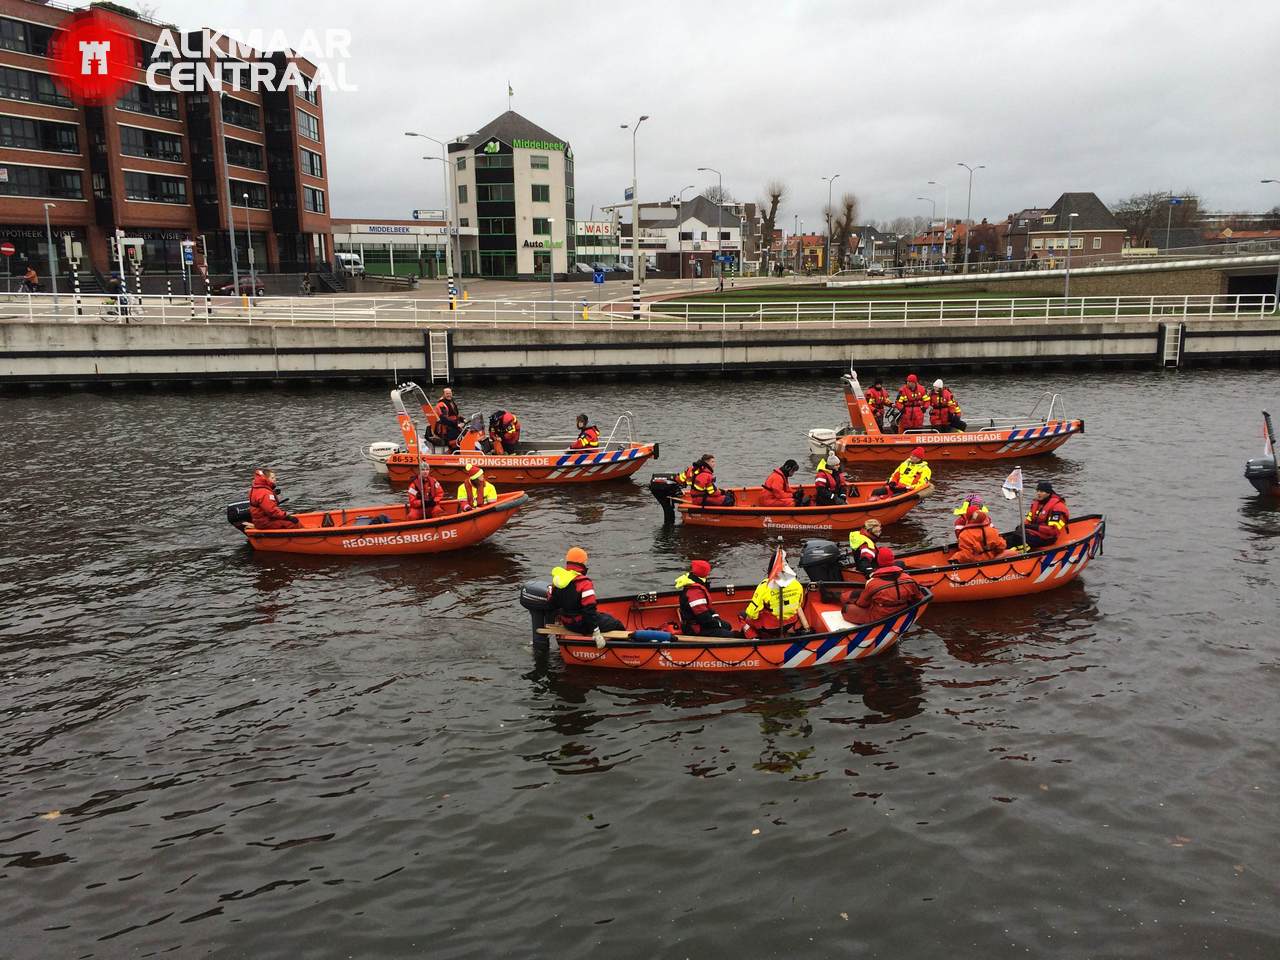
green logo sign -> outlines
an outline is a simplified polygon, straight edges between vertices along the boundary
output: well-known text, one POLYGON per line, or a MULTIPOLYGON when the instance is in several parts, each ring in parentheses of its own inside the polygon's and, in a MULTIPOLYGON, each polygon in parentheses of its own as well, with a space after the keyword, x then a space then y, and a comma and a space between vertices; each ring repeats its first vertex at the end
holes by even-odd
POLYGON ((514 148, 539 150, 562 151, 566 150, 565 146, 562 142, 541 140, 521 139, 513 139, 512 144, 514 148))
POLYGON ((499 142, 495 140, 490 140, 484 147, 482 152, 486 154, 495 154, 499 152, 500 148, 499 142))

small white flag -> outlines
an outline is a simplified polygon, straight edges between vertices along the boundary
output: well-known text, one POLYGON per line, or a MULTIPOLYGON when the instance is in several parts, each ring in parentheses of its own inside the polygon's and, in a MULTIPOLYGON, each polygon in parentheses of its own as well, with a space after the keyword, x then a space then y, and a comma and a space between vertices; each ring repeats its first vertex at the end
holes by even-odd
POLYGON ((1017 494, 1023 490, 1023 478, 1020 466, 1014 468, 1002 484, 1002 493, 1006 499, 1012 500, 1016 498, 1017 494))

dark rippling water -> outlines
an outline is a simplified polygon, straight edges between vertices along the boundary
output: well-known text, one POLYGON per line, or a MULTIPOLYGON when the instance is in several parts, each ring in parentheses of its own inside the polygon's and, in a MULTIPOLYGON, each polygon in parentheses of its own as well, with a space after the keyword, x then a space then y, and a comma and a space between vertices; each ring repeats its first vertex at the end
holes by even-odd
MULTIPOLYGON (((516 584, 545 573, 573 541, 587 546, 604 593, 668 586, 691 556, 712 554, 725 577, 754 581, 768 556, 752 535, 661 528, 660 511, 638 482, 536 493, 512 524, 468 555, 362 561, 254 556, 221 517, 225 502, 243 497, 254 465, 275 464, 294 509, 385 499, 388 489, 356 455, 361 442, 397 436, 384 389, 38 395, 2 400, 0 620, 0 955, 16 957, 890 957, 1274 957, 1280 954, 1278 780, 1280 511, 1259 501, 1240 475, 1244 458, 1258 453, 1258 408, 1279 399, 1274 372, 1016 375, 958 380, 960 399, 971 412, 1024 411, 1043 389, 1061 390, 1089 428, 1057 456, 1026 462, 1029 479, 1052 478, 1076 511, 1108 514, 1107 549, 1078 582, 1048 594, 981 607, 936 606, 896 652, 864 665, 747 679, 596 674, 535 657, 516 584)), ((661 442, 666 470, 713 448, 725 482, 758 482, 780 458, 804 455, 804 430, 844 422, 837 383, 812 379, 465 389, 466 410, 513 406, 533 433, 562 432, 580 408, 607 419, 626 408, 661 442)), ((891 532, 896 543, 944 537, 953 501, 973 487, 993 495, 1004 469, 939 467, 940 496, 891 532)))

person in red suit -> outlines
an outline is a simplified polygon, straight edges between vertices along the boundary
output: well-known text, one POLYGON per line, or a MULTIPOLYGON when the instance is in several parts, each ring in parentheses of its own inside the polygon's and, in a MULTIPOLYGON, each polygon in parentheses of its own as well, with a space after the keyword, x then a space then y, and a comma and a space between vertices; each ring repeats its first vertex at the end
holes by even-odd
POLYGON ((908 375, 904 384, 899 390, 894 406, 900 411, 899 432, 923 428, 924 424, 924 415, 927 398, 927 392, 914 373, 908 375))
POLYGON ((277 498, 274 471, 264 468, 255 472, 249 496, 251 524, 257 529, 288 529, 300 527, 300 522, 296 516, 288 513, 279 506, 277 498))
POLYGON ((789 480, 798 470, 798 462, 789 458, 783 465, 773 470, 763 483, 763 489, 759 499, 759 506, 769 506, 792 507, 801 505, 802 490, 791 486, 789 480))
POLYGON ((498 410, 489 419, 489 438, 493 445, 493 452, 499 454, 511 455, 516 454, 521 433, 521 426, 517 416, 510 411, 498 410))
MULTIPOLYGON (((1026 545, 1034 549, 1053 545, 1067 531, 1070 522, 1069 511, 1065 500, 1057 494, 1049 481, 1039 481, 1035 498, 1025 518, 1026 545)), ((1017 530, 1006 538, 1009 547, 1022 545, 1022 536, 1017 530)))
POLYGON ((435 406, 435 411, 437 418, 433 431, 439 443, 452 449, 456 450, 458 445, 458 439, 463 430, 464 422, 453 396, 452 388, 445 387, 435 406))
POLYGON ((844 605, 844 616, 849 622, 857 624, 871 623, 897 613, 919 600, 923 595, 920 585, 897 563, 893 551, 887 547, 879 547, 876 558, 877 566, 856 598, 844 605))
POLYGON ((578 436, 570 446, 570 449, 595 449, 600 447, 600 432, 597 426, 589 423, 589 417, 585 414, 579 414, 576 421, 576 427, 578 431, 578 436))
POLYGON ((872 387, 866 390, 865 395, 872 413, 879 427, 883 429, 884 425, 883 420, 885 412, 890 404, 890 397, 888 392, 884 387, 881 380, 877 379, 872 387))
POLYGON ((425 518, 438 517, 444 514, 442 503, 445 499, 444 491, 440 483, 432 476, 429 466, 423 464, 419 475, 412 480, 407 491, 407 510, 406 519, 411 520, 420 520, 425 518))

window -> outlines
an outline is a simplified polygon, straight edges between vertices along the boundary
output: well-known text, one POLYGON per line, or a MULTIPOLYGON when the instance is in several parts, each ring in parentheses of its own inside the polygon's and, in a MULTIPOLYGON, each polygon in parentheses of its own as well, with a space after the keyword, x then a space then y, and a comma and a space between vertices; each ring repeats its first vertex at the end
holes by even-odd
POLYGON ((0 116, 0 146, 24 149, 69 153, 79 153, 77 130, 76 126, 28 118, 0 116))
POLYGON ((512 202, 514 198, 514 184, 477 184, 476 198, 478 202, 512 202))
POLYGON ((467 169, 467 160, 465 156, 457 158, 456 165, 457 170, 462 171, 467 169))
POLYGON ((304 208, 309 211, 319 213, 325 213, 325 199, 323 191, 309 187, 303 187, 304 201, 304 208))
POLYGON ((693 235, 692 231, 681 231, 678 238, 682 241, 693 241, 693 235))
POLYGON ((544 218, 534 217, 532 229, 535 235, 551 235, 551 224, 549 218, 544 218))
POLYGON ((296 110, 297 123, 299 135, 316 142, 320 142, 319 123, 318 119, 300 108, 296 110))
POLYGON ((177 120, 179 116, 177 94, 170 92, 156 91, 144 86, 130 85, 117 103, 117 108, 125 111, 153 115, 177 120))
POLYGON ((708 231, 702 231, 700 239, 704 241, 708 240, 708 231))
MULTIPOLYGON (((319 94, 318 89, 309 84, 298 92, 298 96, 305 101, 314 105, 319 105, 319 94)), ((315 78, 310 78, 313 82, 315 78)))
POLYGON ((121 153, 125 155, 177 162, 183 160, 183 144, 180 136, 124 125, 120 125, 121 153))
POLYGON ((532 198, 533 202, 550 202, 549 185, 539 184, 532 184, 532 198))
POLYGON ((83 199, 83 185, 80 171, 7 164, 0 164, 0 169, 5 171, 6 179, 0 181, 0 195, 76 199, 83 199))
POLYGON ((482 218, 478 221, 480 233, 488 236, 495 235, 515 235, 515 218, 482 218))
POLYGON ((461 227, 469 227, 469 218, 460 218, 459 223, 461 227))
POLYGON ((53 34, 53 28, 5 18, 0 20, 0 48, 43 57, 47 57, 49 44, 53 34))
POLYGON ((463 184, 457 186, 457 195, 459 204, 467 203, 468 201, 467 185, 463 184))
POLYGON ((0 98, 68 107, 72 106, 72 101, 60 92, 49 75, 6 67, 0 67, 0 98))
POLYGON ((730 238, 730 231, 720 231, 719 236, 720 241, 728 241, 730 238))
POLYGON ((320 154, 302 147, 300 151, 301 157, 301 164, 302 172, 307 175, 318 178, 323 178, 323 160, 320 154))
POLYGON ((225 123, 256 131, 261 131, 261 112, 257 105, 240 100, 230 96, 224 96, 222 100, 222 118, 225 123))
POLYGON ((1042 249, 1044 246, 1044 242, 1043 238, 1034 238, 1031 243, 1032 249, 1042 249))
POLYGON ((535 169, 545 170, 549 169, 549 157, 546 155, 530 155, 530 168, 535 169))
POLYGON ((251 169, 262 170, 264 166, 263 150, 260 145, 228 137, 224 139, 227 162, 234 165, 251 169))
POLYGON ((477 169, 488 168, 511 168, 513 165, 513 156, 510 154, 480 154, 475 157, 476 162, 475 165, 477 169))
POLYGON ((1092 239, 1092 250, 1100 250, 1102 245, 1102 238, 1099 236, 1094 236, 1092 239))
POLYGON ((183 178, 171 177, 132 171, 125 171, 124 176, 125 196, 126 200, 176 204, 183 204, 187 203, 186 183, 183 178))
POLYGON ((1056 214, 1047 214, 1042 217, 1042 223, 1045 225, 1053 225, 1056 221, 1056 214))
POLYGON ((244 195, 248 194, 248 207, 256 209, 267 209, 267 190, 265 185, 255 182, 232 179, 230 184, 232 196, 232 202, 234 206, 245 207, 246 203, 244 195))

